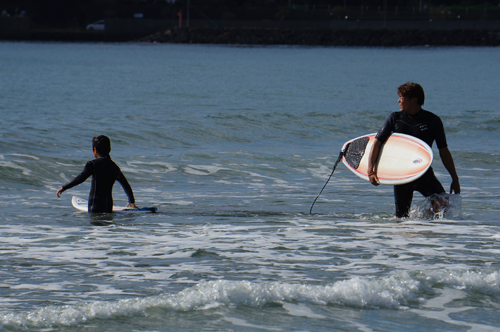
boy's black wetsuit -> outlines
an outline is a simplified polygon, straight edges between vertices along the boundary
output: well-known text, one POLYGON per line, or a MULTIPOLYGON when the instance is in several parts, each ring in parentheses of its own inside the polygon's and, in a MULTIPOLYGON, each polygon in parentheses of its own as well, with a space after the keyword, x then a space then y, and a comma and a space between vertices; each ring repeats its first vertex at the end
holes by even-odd
MULTIPOLYGON (((407 134, 418 138, 424 141, 431 147, 435 140, 439 149, 447 147, 446 137, 441 119, 436 115, 428 111, 422 109, 415 114, 411 115, 401 111, 392 113, 386 120, 384 124, 375 137, 383 144, 393 132, 407 134)), ((394 193, 396 208, 396 217, 408 217, 409 211, 413 196, 413 191, 418 191, 426 197, 436 194, 444 193, 445 191, 439 180, 435 177, 434 173, 431 166, 426 173, 418 179, 412 182, 406 184, 394 186, 394 193)))
POLYGON ((101 156, 98 158, 87 162, 82 172, 71 181, 66 184, 62 187, 64 191, 82 183, 90 176, 92 176, 91 186, 88 203, 88 212, 112 212, 113 205, 112 190, 115 181, 118 181, 122 186, 129 199, 129 203, 134 203, 135 201, 132 189, 119 167, 113 162, 109 156, 101 156))

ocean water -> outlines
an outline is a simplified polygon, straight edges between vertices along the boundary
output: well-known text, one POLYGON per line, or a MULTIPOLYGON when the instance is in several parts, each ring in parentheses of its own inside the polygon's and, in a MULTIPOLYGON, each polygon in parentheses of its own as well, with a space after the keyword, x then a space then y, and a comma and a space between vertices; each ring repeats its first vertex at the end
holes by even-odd
MULTIPOLYGON (((0 55, 0 331, 500 331, 500 147, 499 48, 374 48, 264 47, 138 44, 1 42, 0 55), (412 218, 399 222, 393 218, 394 208, 391 186, 373 187, 340 164, 309 215, 310 206, 327 180, 344 141, 378 130, 388 113, 398 110, 396 88, 407 80, 421 83, 426 92, 425 108, 441 116, 462 187, 461 196, 453 196, 451 213, 429 216, 425 199, 415 193, 412 218), (112 157, 132 184, 138 206, 156 206, 159 213, 117 213, 109 216, 77 212, 71 205, 71 196, 88 197, 89 181, 56 197, 55 190, 78 174, 92 157, 91 138, 102 133, 112 139, 112 157)), ((433 168, 446 189, 450 179, 435 148, 433 168)), ((118 183, 113 190, 116 205, 125 205, 126 197, 118 183)))

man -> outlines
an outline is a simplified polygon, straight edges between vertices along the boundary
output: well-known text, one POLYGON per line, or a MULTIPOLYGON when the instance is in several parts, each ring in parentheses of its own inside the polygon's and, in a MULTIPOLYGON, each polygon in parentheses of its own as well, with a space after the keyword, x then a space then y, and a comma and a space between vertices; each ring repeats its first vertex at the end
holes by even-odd
MULTIPOLYGON (((369 158, 368 171, 370 182, 377 186, 379 183, 376 171, 376 164, 380 151, 382 145, 392 133, 401 133, 414 136, 422 140, 432 147, 433 142, 435 141, 439 150, 439 154, 445 167, 449 173, 452 179, 450 190, 450 194, 454 192, 460 194, 460 186, 453 159, 451 154, 447 146, 446 138, 443 125, 441 119, 437 115, 422 109, 425 97, 423 89, 419 84, 409 82, 401 85, 398 89, 400 112, 394 112, 388 117, 376 136, 369 158)), ((444 188, 435 176, 431 166, 424 175, 415 181, 406 184, 394 186, 394 193, 396 209, 396 218, 408 217, 414 190, 418 191, 426 197, 436 194, 440 194, 445 192, 444 188)))

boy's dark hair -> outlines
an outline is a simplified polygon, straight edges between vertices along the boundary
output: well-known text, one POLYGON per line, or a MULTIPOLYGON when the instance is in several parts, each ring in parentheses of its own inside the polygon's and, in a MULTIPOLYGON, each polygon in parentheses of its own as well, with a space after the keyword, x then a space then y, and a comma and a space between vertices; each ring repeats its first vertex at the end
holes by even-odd
POLYGON ((403 97, 411 99, 416 98, 417 98, 417 103, 421 106, 424 104, 425 98, 424 90, 423 89, 419 84, 411 82, 408 82, 398 87, 398 94, 403 97))
POLYGON ((110 140, 107 136, 103 135, 99 135, 101 136, 94 137, 92 141, 93 148, 95 148, 99 155, 105 156, 109 155, 109 154, 111 150, 110 140))

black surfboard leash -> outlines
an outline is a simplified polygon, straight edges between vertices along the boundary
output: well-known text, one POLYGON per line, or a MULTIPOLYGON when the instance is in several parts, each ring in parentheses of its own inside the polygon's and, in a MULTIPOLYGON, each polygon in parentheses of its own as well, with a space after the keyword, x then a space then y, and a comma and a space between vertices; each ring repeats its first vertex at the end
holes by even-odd
POLYGON ((337 160, 334 165, 331 173, 328 179, 323 187, 317 196, 312 204, 311 208, 309 213, 312 214, 312 210, 314 205, 321 194, 327 185, 331 178, 337 166, 342 159, 343 156, 345 151, 347 150, 347 146, 346 149, 341 151, 337 160))

